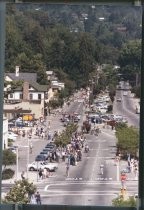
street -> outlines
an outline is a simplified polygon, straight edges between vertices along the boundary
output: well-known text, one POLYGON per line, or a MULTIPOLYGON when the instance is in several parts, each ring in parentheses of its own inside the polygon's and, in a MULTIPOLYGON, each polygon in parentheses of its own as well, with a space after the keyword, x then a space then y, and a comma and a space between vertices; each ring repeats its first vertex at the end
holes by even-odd
MULTIPOLYGON (((108 126, 105 128, 101 128, 101 132, 98 136, 87 134, 85 136, 90 149, 89 153, 84 153, 84 149, 82 156, 82 161, 78 162, 77 166, 70 166, 69 176, 70 177, 66 178, 66 166, 65 162, 60 161, 58 170, 50 177, 43 180, 38 180, 37 184, 37 188, 41 195, 42 199, 42 204, 55 204, 59 205, 63 204, 70 205, 92 205, 107 206, 112 204, 112 199, 116 198, 119 195, 121 187, 121 183, 119 179, 120 170, 124 169, 126 165, 125 161, 121 161, 118 168, 115 163, 116 143, 115 131, 108 126), (101 176, 100 169, 100 164, 104 165, 104 172, 101 176)), ((123 96, 123 91, 117 91, 118 96, 122 97, 122 102, 114 102, 114 113, 123 115, 127 118, 129 123, 133 125, 138 127, 139 116, 135 114, 133 106, 131 102, 133 98, 123 96)), ((33 152, 29 157, 29 162, 34 161, 35 157, 42 149, 46 144, 48 140, 46 139, 40 139, 37 137, 33 137, 31 140, 34 147, 33 152)), ((80 123, 82 123, 84 115, 82 102, 75 101, 69 106, 64 110, 70 113, 76 112, 82 115, 80 123)), ((132 176, 128 174, 127 191, 129 195, 133 195, 137 194, 138 183, 132 176)), ((56 130, 63 130, 63 125, 59 119, 61 117, 58 115, 49 117, 51 124, 50 131, 53 132, 56 130)), ((22 148, 19 152, 20 159, 19 160, 19 172, 26 171, 27 156, 26 155, 27 148, 22 148)), ((17 141, 17 145, 27 145, 27 139, 22 138, 17 141)), ((5 193, 12 184, 3 184, 3 190, 5 193)), ((34 176, 38 173, 34 172, 28 172, 28 177, 34 176)))

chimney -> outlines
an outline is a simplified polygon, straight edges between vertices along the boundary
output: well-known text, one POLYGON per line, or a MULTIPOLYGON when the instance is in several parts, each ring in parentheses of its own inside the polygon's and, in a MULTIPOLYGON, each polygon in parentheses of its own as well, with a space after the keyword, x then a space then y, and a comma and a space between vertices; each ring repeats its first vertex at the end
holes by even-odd
POLYGON ((19 66, 16 66, 15 69, 15 76, 18 77, 19 77, 19 66))
POLYGON ((29 82, 24 81, 23 86, 23 101, 28 101, 29 99, 29 82))

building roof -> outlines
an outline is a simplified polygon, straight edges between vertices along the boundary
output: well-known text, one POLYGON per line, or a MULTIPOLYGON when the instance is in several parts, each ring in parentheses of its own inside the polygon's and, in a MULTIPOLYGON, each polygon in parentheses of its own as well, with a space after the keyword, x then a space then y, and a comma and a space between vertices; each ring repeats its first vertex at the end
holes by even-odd
POLYGON ((49 75, 53 75, 53 71, 46 71, 46 74, 49 75))
POLYGON ((11 78, 12 80, 17 81, 19 80, 28 81, 36 82, 37 80, 37 73, 31 73, 25 72, 27 73, 19 73, 19 77, 18 75, 17 77, 15 73, 5 73, 5 76, 7 76, 11 78))
MULTIPOLYGON (((36 82, 29 82, 29 85, 35 89, 36 91, 41 92, 47 92, 48 90, 48 85, 40 85, 36 82)), ((13 90, 16 91, 22 91, 23 89, 23 87, 22 86, 18 86, 18 87, 13 90)))

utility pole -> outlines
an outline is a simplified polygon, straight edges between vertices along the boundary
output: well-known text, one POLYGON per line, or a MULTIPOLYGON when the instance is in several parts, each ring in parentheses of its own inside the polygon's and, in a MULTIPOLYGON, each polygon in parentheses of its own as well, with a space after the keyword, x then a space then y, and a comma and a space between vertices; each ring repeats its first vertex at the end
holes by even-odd
POLYGON ((18 164, 19 166, 18 159, 19 159, 18 154, 18 145, 16 148, 16 180, 18 180, 18 164))
POLYGON ((2 142, 3 136, 3 97, 4 81, 4 69, 5 53, 5 19, 6 7, 6 3, 3 1, 4 2, 0 2, 0 204, 1 202, 1 194, 2 170, 2 156, 3 140, 2 142))
POLYGON ((144 131, 143 127, 144 123, 144 84, 143 86, 144 78, 144 2, 142 1, 141 0, 142 8, 142 35, 141 44, 142 48, 141 61, 141 89, 140 112, 140 134, 139 151, 139 178, 138 195, 138 200, 139 204, 138 208, 139 210, 143 210, 144 208, 144 166, 143 168, 144 162, 144 131))

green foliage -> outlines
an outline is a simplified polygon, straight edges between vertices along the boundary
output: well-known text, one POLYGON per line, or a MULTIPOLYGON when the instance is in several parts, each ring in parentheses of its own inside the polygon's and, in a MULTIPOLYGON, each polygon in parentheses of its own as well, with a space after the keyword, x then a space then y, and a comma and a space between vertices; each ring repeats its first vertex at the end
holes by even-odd
POLYGON ((136 207, 137 205, 136 204, 136 200, 132 197, 130 197, 126 200, 124 200, 122 196, 120 196, 117 198, 112 200, 112 205, 116 207, 136 207))
POLYGON ((107 112, 112 112, 113 108, 113 105, 108 105, 107 112))
POLYGON ((117 123, 115 128, 116 130, 116 131, 121 129, 124 128, 128 128, 128 125, 127 124, 123 122, 118 122, 120 123, 117 123))
POLYGON ((140 98, 140 91, 141 87, 139 86, 134 86, 131 91, 131 92, 135 94, 136 97, 140 98))
POLYGON ((3 203, 8 204, 12 203, 19 204, 26 204, 30 202, 30 196, 36 192, 36 187, 32 182, 31 184, 28 180, 24 179, 26 180, 20 180, 15 182, 15 183, 10 190, 6 195, 3 201, 3 203))
POLYGON ((4 169, 2 172, 2 180, 4 180, 9 179, 13 177, 15 172, 11 169, 10 168, 8 169, 4 169))
POLYGON ((62 106, 64 102, 63 99, 64 98, 57 98, 59 99, 54 99, 49 101, 49 107, 53 109, 55 109, 62 106))
POLYGON ((16 154, 15 154, 11 151, 7 149, 3 150, 3 159, 2 164, 6 167, 8 165, 12 165, 16 163, 16 154))
POLYGON ((70 143, 72 134, 77 130, 78 126, 75 124, 69 124, 65 127, 67 128, 63 131, 62 132, 59 136, 57 136, 55 140, 55 144, 58 146, 65 146, 70 143))
POLYGON ((13 140, 9 139, 8 140, 8 145, 9 147, 13 145, 13 140))
POLYGON ((139 138, 139 134, 138 129, 137 129, 133 127, 128 127, 123 124, 123 125, 117 127, 116 130, 116 136, 118 140, 118 141, 117 145, 118 147, 122 152, 123 153, 129 153, 136 156, 138 147, 139 138))
POLYGON ((120 66, 121 66, 120 73, 124 74, 123 75, 123 78, 134 81, 136 80, 136 73, 138 73, 140 72, 140 68, 141 50, 141 44, 140 40, 131 40, 133 41, 128 41, 125 45, 124 43, 122 50, 121 48, 120 56, 118 61, 120 66))
MULTIPOLYGON (((41 84, 47 84, 46 70, 50 70, 57 69, 59 73, 58 78, 66 84, 67 93, 71 94, 75 88, 85 87, 88 83, 90 73, 94 71, 97 63, 101 64, 105 63, 112 64, 119 64, 121 67, 121 72, 128 78, 134 79, 135 75, 135 72, 139 71, 140 61, 140 47, 141 30, 140 26, 141 22, 141 12, 140 8, 124 7, 126 8, 115 7, 115 9, 107 7, 97 7, 93 8, 89 5, 45 5, 40 5, 40 11, 35 11, 37 5, 19 5, 16 7, 11 4, 7 6, 6 37, 6 72, 14 72, 16 64, 20 66, 22 72, 36 72, 38 75, 38 82, 41 84), (105 18, 104 21, 99 21, 99 17, 103 14, 105 18), (88 19, 85 19, 82 14, 88 14, 88 19), (127 29, 124 31, 119 30, 120 27, 127 29)), ((108 68, 109 75, 105 77, 105 73, 100 77, 99 82, 102 89, 107 85, 116 81, 115 72, 108 68)), ((95 91, 97 94, 97 89, 95 86, 95 91)))
POLYGON ((114 99, 116 92, 116 88, 112 85, 110 85, 109 88, 109 95, 112 102, 114 101, 114 99))

